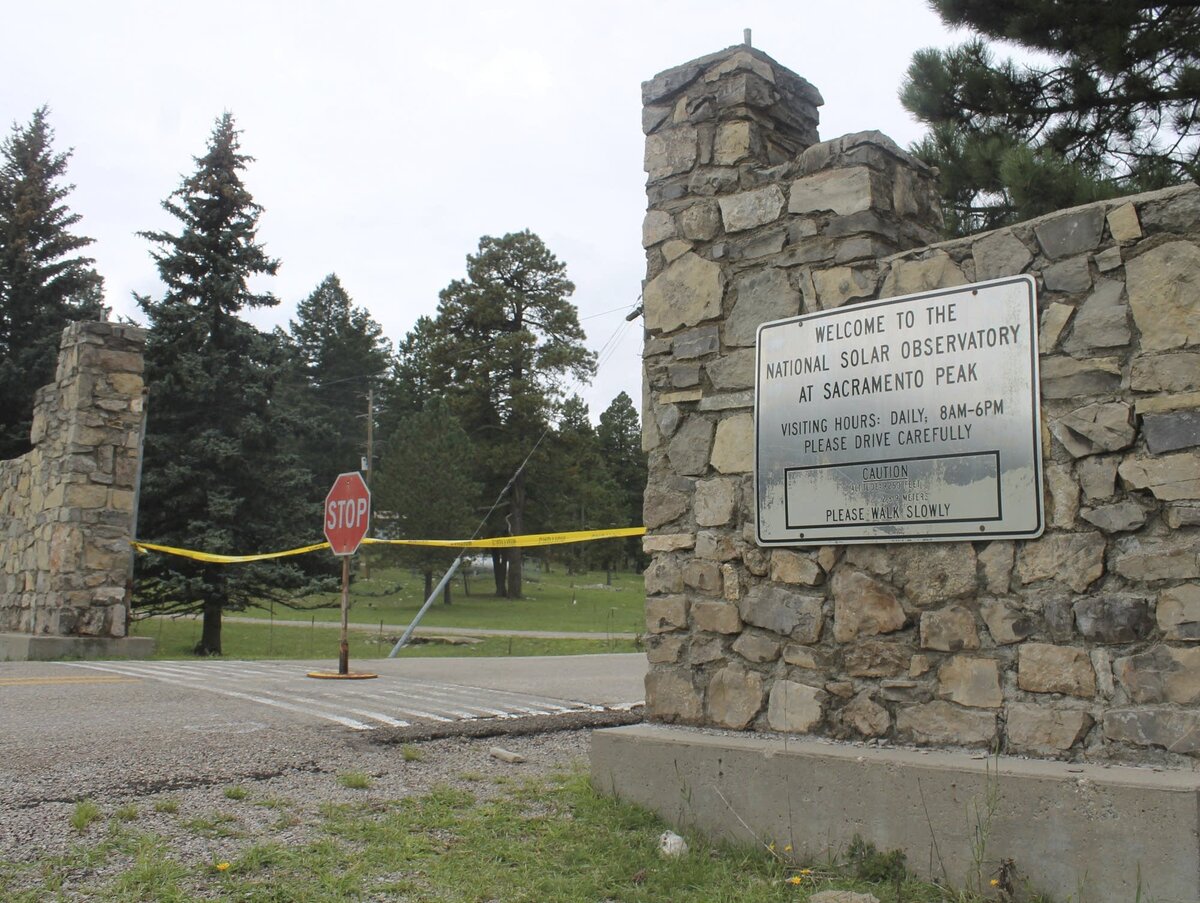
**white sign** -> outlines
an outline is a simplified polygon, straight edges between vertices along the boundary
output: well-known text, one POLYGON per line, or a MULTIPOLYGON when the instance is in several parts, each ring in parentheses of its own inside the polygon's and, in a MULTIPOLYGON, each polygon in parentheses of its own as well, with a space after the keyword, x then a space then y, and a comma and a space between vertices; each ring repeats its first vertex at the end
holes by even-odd
POLYGON ((1023 276, 855 305, 763 324, 758 330, 755 396, 757 536, 760 545, 810 545, 839 543, 1030 538, 1042 534, 1043 520, 1035 282, 1023 276))

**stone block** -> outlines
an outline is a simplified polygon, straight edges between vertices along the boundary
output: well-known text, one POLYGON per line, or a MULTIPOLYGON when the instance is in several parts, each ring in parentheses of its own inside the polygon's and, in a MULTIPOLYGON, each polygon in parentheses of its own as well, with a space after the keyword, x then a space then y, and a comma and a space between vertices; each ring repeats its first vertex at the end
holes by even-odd
POLYGON ((847 645, 842 652, 842 666, 850 677, 896 677, 904 675, 909 671, 914 652, 910 646, 900 643, 881 640, 865 639, 847 645))
POLYGON ((752 348, 731 352, 717 360, 709 361, 705 366, 705 370, 714 389, 719 392, 734 390, 753 389, 755 382, 755 353, 752 348))
POLYGON ((965 284, 969 282, 964 273, 944 251, 935 251, 925 259, 917 260, 901 260, 894 262, 890 271, 885 278, 879 293, 880 297, 886 298, 928 291, 965 284))
POLYGON ((1093 509, 1085 509, 1082 515, 1083 519, 1109 534, 1134 530, 1138 529, 1146 523, 1148 512, 1142 506, 1130 500, 1120 502, 1093 509))
POLYGON ((1147 414, 1142 417, 1142 432, 1146 439, 1148 448, 1153 455, 1160 455, 1179 450, 1200 446, 1200 410, 1186 410, 1160 414, 1147 414))
POLYGON ((996 595, 1005 595, 1009 590, 1015 555, 1015 544, 1010 541, 997 541, 989 543, 976 557, 982 574, 983 585, 987 592, 996 595))
POLYGON ((762 188, 725 196, 718 200, 725 232, 732 233, 752 229, 776 221, 782 214, 786 198, 778 185, 769 185, 762 188))
POLYGON ((856 695, 841 711, 841 723, 859 736, 870 737, 878 737, 886 735, 891 726, 891 716, 886 708, 873 701, 869 692, 864 690, 856 695))
POLYGON ((694 241, 708 241, 715 237, 720 230, 721 222, 718 204, 714 201, 699 201, 684 209, 679 215, 679 227, 684 237, 694 241))
POLYGON ((1200 753, 1200 710, 1193 709, 1185 710, 1174 708, 1140 708, 1136 709, 1111 709, 1104 713, 1103 730, 1106 740, 1129 743, 1144 747, 1160 747, 1174 753, 1194 756, 1200 753))
POLYGON ((897 714, 896 725, 898 739, 920 745, 942 745, 946 746, 989 747, 994 743, 997 731, 997 719, 995 713, 962 707, 943 701, 935 701, 900 709, 897 714))
POLYGON ((876 288, 875 271, 859 267, 839 266, 826 269, 812 271, 811 277, 819 306, 824 310, 839 307, 852 300, 872 297, 876 288))
POLYGON ((1062 583, 1080 593, 1103 575, 1106 543, 1103 535, 1098 532, 1047 535, 1024 545, 1018 555, 1017 574, 1023 585, 1047 579, 1062 583))
POLYGON ((1105 220, 1102 208, 1094 206, 1072 212, 1066 215, 1040 222, 1033 229, 1045 255, 1052 260, 1058 260, 1091 251, 1099 245, 1105 220))
POLYGON ((688 627, 688 596, 651 596, 646 599, 646 629, 648 633, 666 633, 688 627))
POLYGON ((986 234, 972 244, 972 255, 975 263, 976 277, 980 281, 1021 274, 1033 260, 1033 255, 1021 240, 1016 237, 1009 228, 986 234))
POLYGON ((1126 284, 1134 320, 1141 334, 1141 352, 1164 350, 1200 345, 1200 307, 1195 300, 1194 281, 1200 269, 1200 248, 1189 241, 1171 241, 1126 261, 1126 284))
POLYGON ((732 650, 747 661, 754 663, 766 663, 779 659, 782 643, 778 638, 768 634, 750 631, 745 631, 732 643, 732 650))
POLYGON ((1166 589, 1160 592, 1156 608, 1157 625, 1167 640, 1200 642, 1200 584, 1188 583, 1166 589))
POLYGON ((1130 643, 1144 638, 1152 631, 1154 624, 1148 599, 1127 594, 1098 594, 1079 599, 1072 605, 1077 629, 1082 637, 1093 642, 1112 644, 1130 643))
POLYGON ((683 592, 684 586, 681 566, 678 562, 671 559, 659 557, 653 560, 643 573, 646 595, 661 593, 670 594, 683 592))
POLYGON ((1143 234, 1137 214, 1136 208, 1132 202, 1128 202, 1110 211, 1107 216, 1110 232, 1114 240, 1121 243, 1131 242, 1140 239, 1143 234))
POLYGON ((824 581, 824 572, 812 559, 799 553, 781 549, 776 549, 771 552, 770 579, 775 582, 808 586, 816 586, 824 581))
POLYGON ((1081 460, 1077 466, 1077 474, 1085 497, 1090 501, 1097 501, 1111 498, 1115 492, 1115 484, 1119 459, 1115 456, 1093 456, 1081 460))
POLYGON ((1039 353, 1043 355, 1051 353, 1055 349, 1059 338, 1075 310, 1071 305, 1059 302, 1053 302, 1046 307, 1041 319, 1038 336, 1039 348, 1039 353))
POLYGON ((669 213, 659 210, 651 210, 646 213, 643 222, 643 230, 642 245, 647 248, 676 236, 676 230, 673 218, 669 213))
POLYGON ((891 633, 903 628, 907 622, 907 616, 891 588, 861 572, 843 567, 836 572, 832 581, 832 592, 834 600, 834 639, 840 643, 849 642, 859 637, 891 633))
POLYGON ((711 463, 716 470, 723 474, 752 472, 754 464, 754 434, 752 414, 736 414, 718 421, 715 438, 712 445, 711 463))
POLYGON ((761 323, 797 315, 800 310, 801 297, 799 292, 790 285, 785 270, 775 267, 767 267, 740 274, 733 283, 738 298, 724 324, 724 338, 727 345, 739 347, 751 347, 755 345, 757 329, 761 323))
POLYGON ((719 565, 711 561, 694 559, 684 564, 682 570, 683 581, 685 586, 703 593, 711 595, 721 594, 722 584, 719 565))
POLYGON ((1049 503, 1047 516, 1049 527, 1068 530, 1075 526, 1075 520, 1079 512, 1079 486, 1072 473, 1070 465, 1045 464, 1044 473, 1049 503))
POLYGON ((1006 735, 1010 752, 1040 756, 1056 756, 1066 752, 1086 736, 1094 722, 1089 713, 1083 711, 1020 703, 1012 703, 1007 706, 1006 735))
POLYGON ((643 551, 649 554, 690 549, 694 548, 696 540, 695 534, 687 533, 644 535, 642 541, 643 551))
POLYGON ((1086 291, 1091 287, 1092 283, 1087 255, 1062 261, 1045 267, 1042 272, 1046 291, 1070 293, 1078 293, 1086 291))
POLYGON ((1048 356, 1042 361, 1040 374, 1043 399, 1062 399, 1108 395, 1119 388, 1121 379, 1121 368, 1118 360, 1114 358, 1096 358, 1080 360, 1064 356, 1048 356))
POLYGON ((762 584, 751 589, 739 602, 739 613, 744 622, 793 639, 802 644, 812 644, 819 641, 823 624, 823 598, 818 595, 797 593, 772 584, 762 584))
POLYGON ((647 529, 655 529, 675 520, 690 509, 689 498, 685 493, 670 489, 662 489, 651 486, 646 489, 643 499, 643 523, 647 529))
POLYGON ((729 523, 733 517, 736 505, 736 495, 737 485, 735 480, 723 478, 716 478, 705 480, 697 480, 693 505, 697 524, 704 526, 719 526, 729 523))
POLYGON ((690 252, 682 255, 645 286, 643 293, 645 327, 652 331, 669 332, 683 326, 693 326, 720 315, 724 286, 724 278, 719 265, 690 252))
POLYGON ((1175 648, 1160 644, 1144 653, 1117 659, 1114 665, 1115 675, 1133 703, 1150 704, 1170 703, 1188 706, 1200 705, 1200 647, 1175 648))
POLYGON ((683 124, 647 135, 645 144, 644 169, 652 182, 664 179, 672 175, 688 172, 696 164, 698 153, 698 133, 694 126, 683 124))
POLYGON ((827 211, 843 216, 872 209, 873 200, 871 171, 866 167, 852 167, 845 169, 832 169, 805 176, 795 181, 792 185, 788 207, 790 213, 809 213, 827 211))
POLYGON ((713 144, 713 159, 716 164, 726 166, 736 165, 751 155, 755 137, 752 123, 747 120, 735 120, 718 123, 713 144))
POLYGON ((1139 581, 1174 580, 1192 580, 1200 578, 1200 548, 1194 536, 1176 534, 1159 539, 1143 539, 1136 536, 1125 537, 1116 541, 1112 565, 1115 572, 1128 579, 1139 581))
POLYGON ((676 634, 677 635, 653 635, 646 638, 646 647, 647 661, 651 664, 672 664, 680 661, 686 640, 684 636, 676 634))
POLYGON ((767 721, 771 730, 787 733, 807 733, 819 725, 823 718, 823 701, 827 698, 825 692, 819 688, 787 680, 776 680, 772 686, 769 697, 767 721))
POLYGON ((948 652, 979 649, 980 643, 975 618, 971 611, 961 607, 955 606, 949 608, 935 611, 926 611, 920 615, 920 648, 948 652))
POLYGON ((687 671, 672 669, 650 670, 645 677, 645 713, 647 718, 652 720, 690 724, 700 723, 704 715, 703 696, 693 684, 687 671))
POLYGON ((1165 354, 1139 355, 1134 360, 1131 375, 1131 388, 1137 391, 1150 392, 1186 392, 1190 390, 1200 389, 1200 352, 1189 352, 1184 351, 1165 354))
POLYGON ((981 603, 981 613, 990 634, 997 645, 1007 645, 1023 641, 1036 632, 1036 621, 1028 612, 1011 606, 1001 599, 990 599, 981 603))
POLYGON ((722 585, 722 595, 725 600, 736 603, 742 596, 742 580, 741 573, 734 565, 727 563, 721 565, 722 585))
POLYGON ((691 613, 693 625, 696 630, 724 634, 738 633, 742 629, 742 625, 737 606, 728 602, 708 601, 698 601, 691 605, 691 613))
POLYGON ((958 655, 952 657, 939 668, 937 697, 960 705, 973 708, 999 708, 1003 702, 1003 695, 1000 685, 998 663, 992 659, 958 655))
POLYGON ((735 665, 729 665, 720 669, 711 679, 705 694, 705 713, 707 722, 717 727, 739 730, 746 728, 762 708, 764 689, 763 681, 760 675, 735 665))
POLYGON ((1018 687, 1028 692, 1065 694, 1085 698, 1093 698, 1096 694, 1096 675, 1087 653, 1081 649, 1041 643, 1026 643, 1019 647, 1018 666, 1018 687))
POLYGON ((698 532, 695 548, 697 558, 707 559, 721 562, 734 560, 740 557, 741 549, 735 537, 725 532, 707 530, 698 532))
POLYGON ((889 550, 892 566, 892 581, 904 589, 905 597, 914 607, 923 608, 945 601, 970 595, 975 591, 977 580, 977 559, 970 543, 921 543, 896 546, 889 550))
MULTIPOLYGON (((672 357, 677 360, 685 360, 698 358, 717 352, 720 346, 719 329, 715 324, 692 329, 676 334, 672 339, 670 350, 672 357)), ((648 351, 644 354, 649 355, 648 351)))
POLYGON ((714 424, 705 417, 692 415, 683 422, 669 442, 667 452, 668 457, 676 473, 688 475, 703 474, 707 469, 710 451, 713 445, 714 424))
POLYGON ((1121 347, 1129 344, 1131 336, 1128 320, 1128 307, 1121 299, 1124 287, 1122 282, 1114 280, 1101 280, 1076 314, 1071 334, 1063 347, 1068 353, 1076 354, 1099 348, 1121 347))

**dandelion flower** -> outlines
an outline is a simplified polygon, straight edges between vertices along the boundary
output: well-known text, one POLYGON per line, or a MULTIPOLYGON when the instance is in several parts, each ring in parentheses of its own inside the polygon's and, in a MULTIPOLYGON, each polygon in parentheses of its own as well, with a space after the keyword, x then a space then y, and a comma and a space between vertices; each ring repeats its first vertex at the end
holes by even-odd
POLYGON ((230 865, 229 861, 223 861, 215 864, 215 868, 219 871, 225 871, 229 869, 230 865))
POLYGON ((772 852, 774 852, 776 847, 775 843, 771 841, 768 845, 768 849, 772 852))
POLYGON ((998 887, 1000 883, 998 879, 992 878, 989 883, 991 887, 998 887))
POLYGON ((793 848, 791 844, 789 844, 784 847, 784 852, 785 852, 789 853, 793 851, 793 848))
POLYGON ((788 879, 786 883, 794 885, 799 885, 803 883, 803 878, 799 875, 794 875, 788 879))
POLYGON ((800 875, 805 876, 810 876, 813 874, 813 870, 810 868, 802 868, 800 871, 800 875))

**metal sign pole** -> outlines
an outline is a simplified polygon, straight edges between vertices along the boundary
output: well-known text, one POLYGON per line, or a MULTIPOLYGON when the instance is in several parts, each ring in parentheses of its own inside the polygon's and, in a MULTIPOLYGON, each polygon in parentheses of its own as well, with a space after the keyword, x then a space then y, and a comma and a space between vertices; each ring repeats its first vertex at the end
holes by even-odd
POLYGON ((348 597, 349 577, 349 564, 350 556, 342 556, 341 620, 341 631, 339 653, 339 675, 345 675, 349 673, 348 626, 348 615, 349 601, 348 597))
POLYGON ((442 591, 457 570, 464 556, 465 552, 457 557, 430 595, 390 652, 387 658, 394 658, 397 654, 408 642, 418 623, 430 607, 435 599, 442 591))

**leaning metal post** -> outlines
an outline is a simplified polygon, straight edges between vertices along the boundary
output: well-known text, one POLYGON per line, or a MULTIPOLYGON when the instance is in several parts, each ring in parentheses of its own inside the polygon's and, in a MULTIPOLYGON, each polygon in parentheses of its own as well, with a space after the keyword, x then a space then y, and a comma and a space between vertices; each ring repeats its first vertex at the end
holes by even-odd
POLYGON ((394 658, 400 649, 407 644, 416 627, 433 602, 456 572, 465 554, 465 552, 459 554, 423 605, 398 641, 389 653, 388 658, 394 658))

